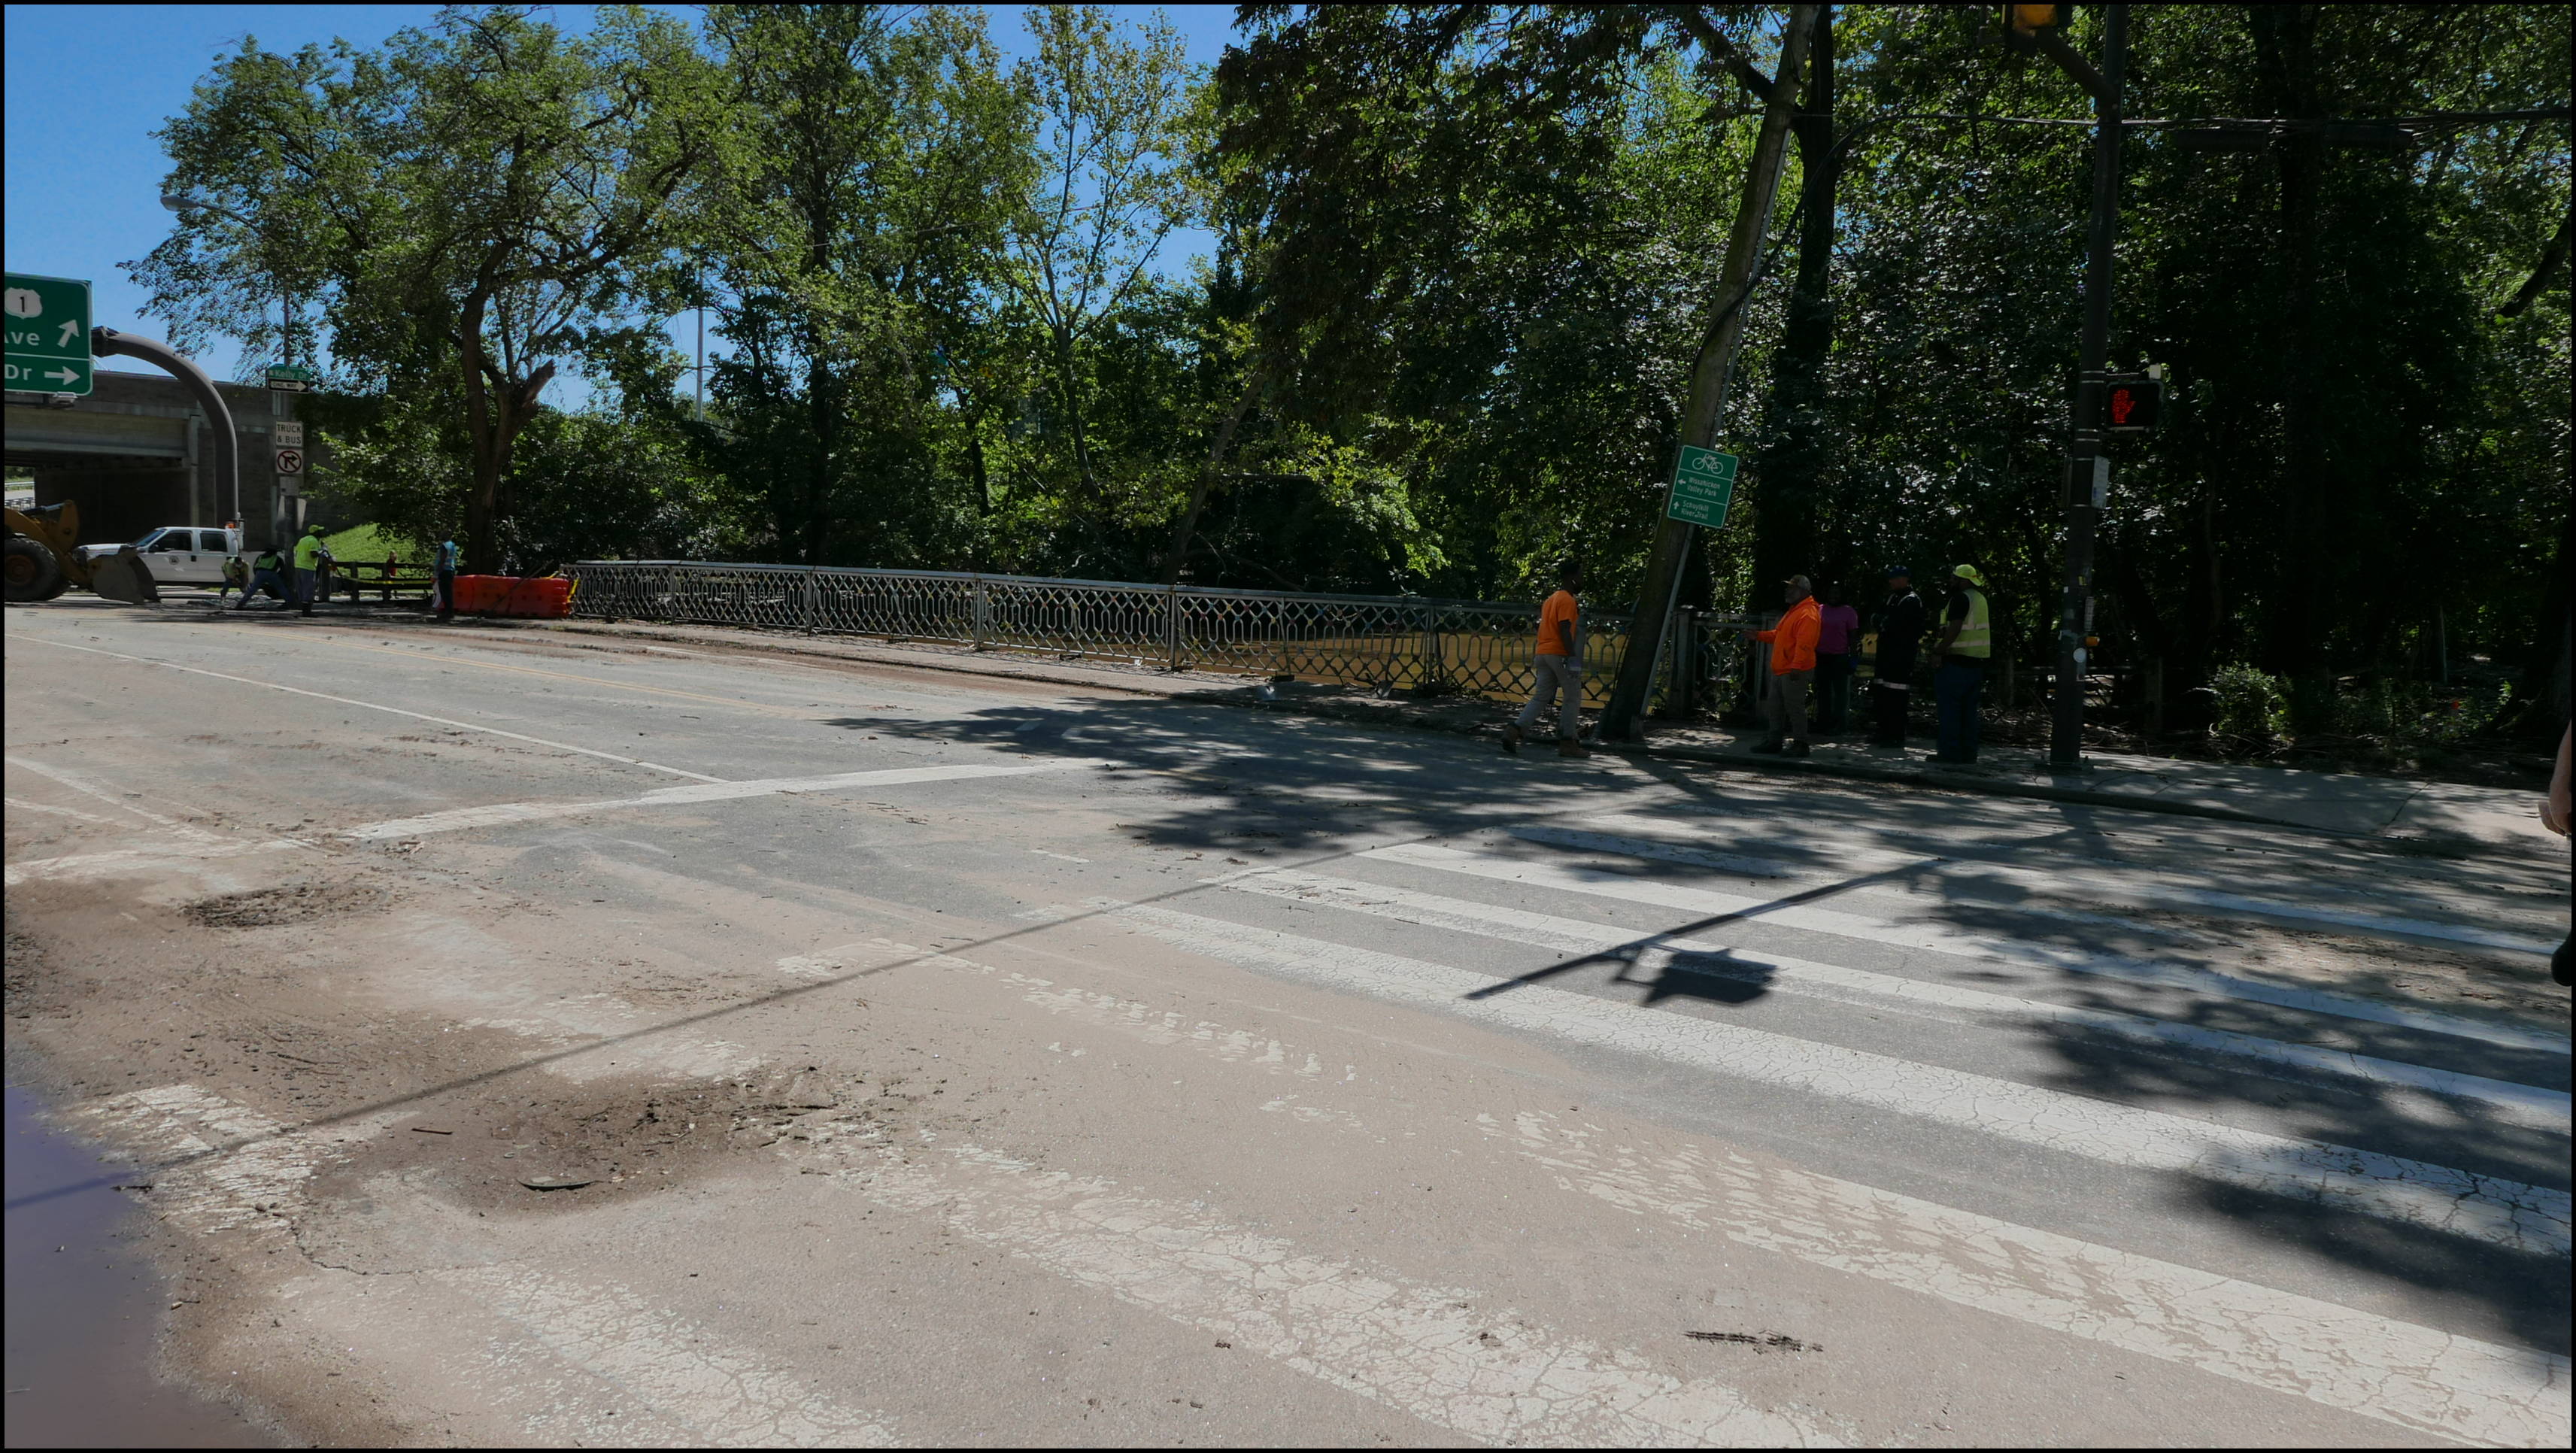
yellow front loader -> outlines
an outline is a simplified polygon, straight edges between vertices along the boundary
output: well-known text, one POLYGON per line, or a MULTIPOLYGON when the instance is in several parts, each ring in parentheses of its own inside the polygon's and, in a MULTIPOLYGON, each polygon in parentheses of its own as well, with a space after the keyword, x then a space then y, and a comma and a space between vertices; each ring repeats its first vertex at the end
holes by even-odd
POLYGON ((112 555, 87 560, 78 553, 79 516, 76 506, 68 501, 25 511, 6 509, 5 574, 6 600, 13 604, 51 600, 76 585, 119 603, 138 604, 159 599, 156 585, 141 556, 129 546, 112 555))

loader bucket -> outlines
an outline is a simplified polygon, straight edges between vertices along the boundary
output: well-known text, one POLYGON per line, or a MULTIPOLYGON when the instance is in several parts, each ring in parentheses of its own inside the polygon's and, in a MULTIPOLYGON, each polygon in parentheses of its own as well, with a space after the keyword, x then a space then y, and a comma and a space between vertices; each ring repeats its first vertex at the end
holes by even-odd
POLYGON ((98 596, 124 604, 135 605, 159 600, 157 587, 141 557, 130 550, 115 555, 99 557, 90 563, 90 587, 98 596))

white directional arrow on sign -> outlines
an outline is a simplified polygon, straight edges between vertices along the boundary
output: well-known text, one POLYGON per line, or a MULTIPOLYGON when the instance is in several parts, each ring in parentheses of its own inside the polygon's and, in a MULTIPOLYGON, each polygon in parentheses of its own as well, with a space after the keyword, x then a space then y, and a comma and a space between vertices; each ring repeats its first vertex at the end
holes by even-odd
POLYGON ((65 320, 61 326, 61 334, 60 345, 69 348, 80 334, 81 326, 79 320, 65 320))
POLYGON ((62 382, 72 382, 78 380, 81 376, 78 371, 68 368, 64 368, 40 375, 45 378, 62 382))

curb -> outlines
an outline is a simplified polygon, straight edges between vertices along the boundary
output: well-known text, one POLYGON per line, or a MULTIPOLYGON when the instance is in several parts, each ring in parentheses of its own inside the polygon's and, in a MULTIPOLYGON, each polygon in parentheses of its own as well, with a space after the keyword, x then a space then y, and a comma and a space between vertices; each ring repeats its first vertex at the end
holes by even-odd
MULTIPOLYGON (((876 645, 872 649, 903 652, 903 660, 892 661, 804 647, 799 640, 779 641, 758 633, 744 633, 743 647, 755 646, 770 653, 845 663, 888 664, 962 674, 1106 690, 1166 700, 1182 693, 1138 683, 1099 680, 1063 673, 1009 668, 1007 659, 952 658, 944 653, 910 652, 899 646, 876 645)), ((535 627, 557 633, 646 640, 711 649, 727 649, 727 644, 650 628, 636 629, 539 621, 535 627)))
MULTIPOLYGON (((2399 842, 2437 846, 2452 854, 2493 855, 2493 846, 2467 839, 2386 839, 2370 833, 2323 827, 2226 807, 2047 784, 1964 777, 1932 771, 1802 759, 1780 760, 1681 745, 1594 741, 1595 749, 1631 758, 1672 761, 1776 775, 1833 778, 1940 791, 2008 797, 2285 829, 2362 844, 2399 842)), ((1221 687, 1212 683, 1183 689, 1011 666, 1004 658, 987 659, 907 650, 897 645, 871 648, 903 653, 901 661, 808 648, 798 640, 775 640, 761 633, 744 633, 742 644, 781 654, 847 663, 890 664, 969 675, 1094 689, 1165 700, 1188 699, 1256 711, 1283 712, 1371 725, 1471 737, 1479 735, 1479 725, 1461 726, 1322 701, 1266 700, 1250 695, 1251 687, 1221 687)), ((561 633, 659 641, 710 649, 727 649, 727 644, 667 631, 547 622, 537 627, 561 633)))
POLYGON ((2267 826, 2287 827, 2328 836, 2378 841, 2373 835, 2305 824, 2224 807, 2045 784, 1962 777, 1916 769, 1882 768, 1816 760, 1776 761, 1685 746, 1663 747, 1604 744, 1606 749, 1628 755, 1684 760, 1783 775, 1809 775, 2131 810, 2267 826))

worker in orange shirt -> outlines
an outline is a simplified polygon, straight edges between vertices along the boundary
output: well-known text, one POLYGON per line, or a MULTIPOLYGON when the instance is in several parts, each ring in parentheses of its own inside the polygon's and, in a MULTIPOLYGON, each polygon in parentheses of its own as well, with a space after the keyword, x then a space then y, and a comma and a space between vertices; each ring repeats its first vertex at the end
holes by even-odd
POLYGON ((1531 697, 1514 721, 1506 724, 1501 735, 1505 752, 1517 754, 1528 730, 1538 722, 1551 697, 1555 699, 1558 718, 1558 755, 1579 758, 1591 755, 1580 741, 1579 713, 1584 687, 1578 592, 1583 578, 1580 564, 1569 560, 1557 567, 1558 589, 1544 602, 1533 657, 1534 684, 1531 697))
POLYGON ((1784 599, 1790 608, 1773 629, 1743 632, 1748 638, 1771 643, 1772 690, 1769 699, 1769 736, 1751 751, 1799 757, 1811 755, 1807 713, 1810 690, 1815 677, 1817 647, 1821 629, 1821 608, 1813 597, 1810 579, 1801 573, 1784 581, 1784 599))

